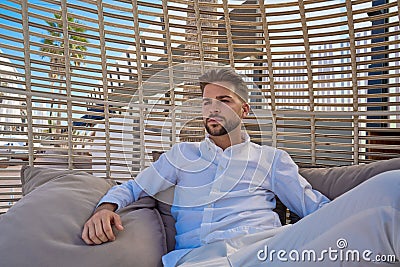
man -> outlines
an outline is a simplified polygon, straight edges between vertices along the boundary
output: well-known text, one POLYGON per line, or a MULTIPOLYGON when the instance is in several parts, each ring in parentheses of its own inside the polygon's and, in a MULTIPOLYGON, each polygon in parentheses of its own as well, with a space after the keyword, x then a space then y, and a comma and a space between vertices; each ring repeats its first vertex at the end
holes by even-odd
MULTIPOLYGON (((162 258, 165 266, 255 266, 262 264, 281 266, 288 259, 280 255, 279 262, 267 249, 274 250, 309 248, 325 249, 342 237, 350 238, 348 243, 360 244, 367 243, 368 238, 359 238, 360 231, 352 231, 353 235, 347 235, 347 228, 358 228, 363 233, 366 229, 380 234, 383 241, 375 245, 371 244, 371 249, 381 249, 376 253, 393 253, 399 250, 399 225, 395 221, 388 227, 378 225, 383 221, 391 223, 387 214, 370 214, 358 217, 350 223, 361 223, 371 215, 374 219, 368 220, 374 228, 364 228, 359 225, 340 225, 354 211, 347 206, 347 199, 332 202, 319 192, 312 189, 309 183, 298 174, 298 168, 286 152, 267 146, 260 146, 251 142, 246 132, 241 130, 241 122, 249 113, 247 86, 241 77, 228 68, 206 72, 199 80, 203 95, 202 109, 204 125, 208 134, 203 142, 195 143, 178 143, 160 157, 158 161, 138 175, 136 179, 114 187, 103 197, 93 215, 84 226, 82 237, 87 244, 98 244, 116 240, 111 225, 118 230, 124 230, 121 221, 115 211, 147 195, 153 195, 175 185, 174 201, 171 211, 176 221, 176 248, 162 258), (278 216, 273 210, 275 206, 275 194, 291 210, 303 217, 308 217, 293 226, 281 226, 278 216), (339 202, 335 210, 334 202, 339 202)), ((359 205, 355 200, 356 206, 374 209, 376 200, 371 203, 363 201, 359 205)), ((398 201, 391 199, 381 205, 387 205, 398 201)), ((397 214, 392 210, 396 218, 400 218, 397 205, 397 214)))

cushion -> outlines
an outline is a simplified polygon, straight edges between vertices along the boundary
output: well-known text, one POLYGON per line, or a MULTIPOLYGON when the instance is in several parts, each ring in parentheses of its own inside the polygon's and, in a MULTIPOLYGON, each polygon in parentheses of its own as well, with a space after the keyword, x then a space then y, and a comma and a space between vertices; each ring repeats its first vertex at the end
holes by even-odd
MULTIPOLYGON (((72 170, 66 170, 52 169, 54 168, 49 169, 46 167, 35 168, 31 168, 27 166, 23 166, 21 170, 21 175, 22 193, 24 196, 32 191, 38 187, 44 184, 53 179, 60 178, 67 175, 87 175, 87 173, 82 171, 72 170), (45 168, 48 169, 49 170, 45 170, 45 168)), ((111 180, 107 180, 110 185, 116 184, 111 180)))
MULTIPOLYGON (((174 187, 170 187, 154 196, 157 201, 157 208, 162 218, 164 224, 166 236, 167 248, 168 252, 172 251, 175 247, 175 238, 176 232, 175 225, 175 221, 171 213, 171 206, 173 202, 174 196, 174 187)), ((152 151, 152 157, 154 162, 157 161, 163 152, 161 151, 152 151)))
POLYGON ((300 168, 299 173, 310 182, 313 188, 321 192, 330 199, 334 199, 372 177, 383 172, 393 170, 400 169, 400 158, 394 158, 394 159, 378 161, 373 163, 347 166, 324 168, 300 168))
POLYGON ((175 247, 175 237, 176 233, 175 224, 175 220, 171 213, 171 206, 173 202, 174 194, 174 187, 170 187, 154 196, 157 201, 157 209, 161 216, 164 226, 166 236, 167 250, 168 252, 172 251, 175 247))
POLYGON ((105 266, 161 266, 161 256, 166 253, 165 234, 160 216, 155 207, 154 199, 147 197, 119 211, 125 229, 117 234, 116 241, 94 246, 86 245, 81 238, 81 233, 85 222, 91 215, 95 206, 101 198, 114 183, 88 174, 81 171, 64 171, 25 166, 22 170, 22 182, 25 196, 19 201, 6 213, 0 217, 0 229, 2 229, 2 236, 0 240, 0 257, 2 266, 105 266))
MULTIPOLYGON (((332 200, 355 187, 365 181, 383 172, 400 169, 400 158, 393 158, 395 159, 384 160, 371 163, 347 166, 320 168, 299 168, 299 173, 305 178, 306 178, 313 188, 319 191, 332 200)), ((279 215, 282 223, 284 224, 286 220, 285 212, 286 208, 280 201, 277 201, 277 208, 280 207, 276 211, 279 215)), ((300 217, 292 212, 289 213, 290 223, 294 223, 301 219, 300 217)))

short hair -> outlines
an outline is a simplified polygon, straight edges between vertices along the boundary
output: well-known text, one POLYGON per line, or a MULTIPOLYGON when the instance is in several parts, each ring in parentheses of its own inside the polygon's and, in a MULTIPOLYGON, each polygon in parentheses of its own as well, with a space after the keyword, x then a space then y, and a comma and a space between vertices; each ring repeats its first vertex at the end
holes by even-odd
POLYGON ((231 83, 234 87, 233 92, 240 97, 243 102, 248 102, 248 88, 242 76, 236 73, 233 69, 229 68, 222 68, 218 69, 213 69, 208 71, 199 77, 200 88, 203 94, 204 92, 204 88, 209 84, 220 82, 226 82, 231 83))

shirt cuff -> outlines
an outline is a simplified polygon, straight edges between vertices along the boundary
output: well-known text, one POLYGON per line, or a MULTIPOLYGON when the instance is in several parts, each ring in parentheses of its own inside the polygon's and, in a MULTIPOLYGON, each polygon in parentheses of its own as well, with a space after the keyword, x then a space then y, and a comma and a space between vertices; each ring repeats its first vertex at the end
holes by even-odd
POLYGON ((116 199, 112 197, 110 197, 106 195, 107 196, 103 196, 103 197, 96 206, 96 210, 101 204, 106 203, 110 203, 115 204, 117 205, 117 209, 114 211, 118 211, 120 209, 121 205, 120 201, 119 201, 116 199))

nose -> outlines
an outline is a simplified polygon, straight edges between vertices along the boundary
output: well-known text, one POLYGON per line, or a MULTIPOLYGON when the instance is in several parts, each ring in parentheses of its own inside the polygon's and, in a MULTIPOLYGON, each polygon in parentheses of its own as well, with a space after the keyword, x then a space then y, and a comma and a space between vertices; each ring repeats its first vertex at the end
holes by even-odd
POLYGON ((210 111, 209 109, 210 114, 216 113, 220 113, 221 111, 220 104, 222 103, 218 100, 213 100, 211 104, 210 111))

